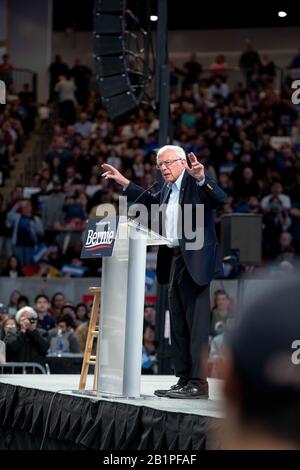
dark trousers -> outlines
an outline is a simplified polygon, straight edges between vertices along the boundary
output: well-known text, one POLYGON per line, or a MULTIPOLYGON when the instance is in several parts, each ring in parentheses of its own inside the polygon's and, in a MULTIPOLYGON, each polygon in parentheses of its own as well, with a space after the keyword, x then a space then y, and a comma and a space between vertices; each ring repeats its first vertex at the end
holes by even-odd
POLYGON ((171 324, 171 346, 176 376, 195 384, 199 385, 206 381, 207 377, 207 362, 209 331, 210 309, 209 285, 200 286, 195 283, 188 272, 181 254, 173 255, 170 277, 169 292, 170 324, 171 324))

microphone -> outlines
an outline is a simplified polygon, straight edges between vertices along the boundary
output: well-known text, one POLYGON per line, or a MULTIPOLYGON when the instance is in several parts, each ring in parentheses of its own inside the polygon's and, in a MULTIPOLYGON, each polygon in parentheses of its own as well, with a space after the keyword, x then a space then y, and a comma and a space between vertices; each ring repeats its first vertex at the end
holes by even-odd
POLYGON ((144 194, 150 190, 159 183, 155 180, 155 181, 152 185, 148 187, 143 191, 142 192, 132 203, 132 205, 136 203, 144 194))
MULTIPOLYGON (((155 180, 155 182, 144 190, 145 191, 142 191, 140 195, 133 201, 132 205, 133 205, 147 192, 159 183, 155 180)), ((136 215, 134 219, 133 217, 129 215, 130 208, 129 207, 127 217, 128 219, 136 224, 137 224, 138 227, 140 227, 142 226, 140 222, 136 222, 135 218, 137 218, 140 216, 138 215, 136 215)))

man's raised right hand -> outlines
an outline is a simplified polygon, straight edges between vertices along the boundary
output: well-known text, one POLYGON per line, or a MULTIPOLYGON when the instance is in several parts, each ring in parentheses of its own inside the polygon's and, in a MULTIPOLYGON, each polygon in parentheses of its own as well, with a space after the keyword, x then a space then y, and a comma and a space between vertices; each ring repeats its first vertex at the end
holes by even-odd
POLYGON ((131 182, 121 174, 117 169, 112 166, 108 164, 105 163, 100 166, 105 170, 105 171, 102 175, 100 175, 106 179, 112 179, 122 186, 125 187, 131 182))

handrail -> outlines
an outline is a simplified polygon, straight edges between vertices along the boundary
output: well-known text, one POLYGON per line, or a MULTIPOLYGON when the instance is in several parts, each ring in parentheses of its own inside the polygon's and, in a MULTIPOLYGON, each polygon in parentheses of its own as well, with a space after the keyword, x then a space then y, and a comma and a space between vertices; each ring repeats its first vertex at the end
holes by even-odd
MULTIPOLYGON (((8 362, 4 363, 0 363, 0 370, 3 375, 3 371, 4 369, 8 369, 12 370, 13 375, 15 372, 14 373, 15 368, 22 369, 22 374, 26 374, 26 368, 30 368, 32 369, 34 374, 36 369, 40 371, 43 374, 47 374, 47 369, 40 364, 39 363, 29 362, 8 362)), ((48 369, 48 374, 50 373, 49 370, 49 366, 48 369)))

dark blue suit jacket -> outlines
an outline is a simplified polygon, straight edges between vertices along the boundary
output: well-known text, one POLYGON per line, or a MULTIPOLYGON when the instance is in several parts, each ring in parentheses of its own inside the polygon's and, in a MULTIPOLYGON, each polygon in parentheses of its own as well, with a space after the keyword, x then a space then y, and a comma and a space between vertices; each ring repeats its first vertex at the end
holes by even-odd
MULTIPOLYGON (((179 241, 180 246, 183 258, 188 271, 194 281, 199 285, 205 285, 209 283, 215 275, 222 273, 222 263, 215 230, 214 217, 214 209, 226 203, 228 197, 223 190, 217 185, 216 181, 206 175, 205 182, 202 186, 198 186, 195 179, 185 171, 182 181, 179 199, 179 203, 184 214, 184 205, 188 204, 192 205, 192 228, 195 229, 195 221, 196 223, 195 210, 196 204, 204 204, 204 244, 202 248, 198 250, 193 250, 187 249, 186 244, 192 241, 185 238, 185 233, 183 226, 182 231, 183 236, 179 241)), ((154 194, 148 191, 143 194, 144 189, 131 182, 124 192, 130 201, 135 201, 137 198, 139 204, 145 204, 150 210, 151 204, 163 204, 168 202, 168 198, 170 191, 169 187, 166 183, 158 194, 154 194)), ((171 250, 165 246, 159 246, 157 262, 157 278, 159 283, 164 284, 169 282, 172 254, 171 250)), ((182 224, 184 224, 184 215, 182 218, 182 224)))

